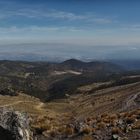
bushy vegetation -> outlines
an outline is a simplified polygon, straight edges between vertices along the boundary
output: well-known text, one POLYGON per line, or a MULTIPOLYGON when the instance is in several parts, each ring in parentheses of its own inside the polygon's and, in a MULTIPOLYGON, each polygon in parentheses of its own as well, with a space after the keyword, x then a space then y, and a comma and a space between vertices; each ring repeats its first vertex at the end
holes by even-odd
POLYGON ((35 129, 36 133, 41 134, 43 134, 51 137, 55 137, 63 139, 67 137, 68 138, 72 138, 76 136, 80 139, 87 140, 93 139, 93 140, 98 137, 98 139, 105 138, 103 137, 108 137, 108 139, 111 139, 111 137, 119 137, 123 139, 124 137, 122 136, 127 136, 131 131, 140 130, 140 110, 138 109, 134 111, 125 112, 114 114, 112 114, 108 113, 99 115, 95 117, 91 117, 91 116, 83 120, 79 121, 72 122, 66 125, 56 125, 55 122, 51 121, 50 120, 49 118, 45 117, 37 118, 35 122, 33 123, 37 125, 32 125, 33 129, 35 129), (50 121, 50 123, 47 122, 50 121))

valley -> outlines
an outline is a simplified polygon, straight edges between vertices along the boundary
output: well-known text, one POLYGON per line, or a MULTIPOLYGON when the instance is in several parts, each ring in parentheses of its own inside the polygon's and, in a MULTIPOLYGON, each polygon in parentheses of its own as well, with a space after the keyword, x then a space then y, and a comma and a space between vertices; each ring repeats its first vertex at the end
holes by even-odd
POLYGON ((72 59, 61 63, 33 62, 22 62, 6 61, 0 62, 0 85, 1 89, 0 102, 0 108, 11 108, 17 111, 28 114, 31 120, 30 125, 35 137, 39 140, 51 140, 56 139, 65 140, 69 140, 73 139, 78 140, 103 140, 114 139, 115 135, 119 139, 127 138, 131 140, 134 135, 140 138, 139 134, 140 130, 139 124, 140 112, 140 75, 139 71, 128 71, 116 65, 105 62, 82 62, 72 59), (126 121, 129 117, 132 122, 130 125, 126 121), (127 132, 123 129, 129 129, 131 126, 131 130, 127 132), (122 124, 118 123, 122 120, 122 124), (112 133, 113 130, 116 131, 112 133))
POLYGON ((0 140, 140 140, 140 0, 0 0, 0 140))

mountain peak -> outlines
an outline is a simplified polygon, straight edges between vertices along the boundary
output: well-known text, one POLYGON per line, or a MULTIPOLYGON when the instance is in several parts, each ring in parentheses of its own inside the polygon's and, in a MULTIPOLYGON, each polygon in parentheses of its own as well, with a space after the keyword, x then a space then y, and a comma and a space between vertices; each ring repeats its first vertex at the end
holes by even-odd
POLYGON ((69 59, 61 63, 64 64, 78 64, 81 63, 79 64, 83 63, 85 63, 77 59, 69 59))

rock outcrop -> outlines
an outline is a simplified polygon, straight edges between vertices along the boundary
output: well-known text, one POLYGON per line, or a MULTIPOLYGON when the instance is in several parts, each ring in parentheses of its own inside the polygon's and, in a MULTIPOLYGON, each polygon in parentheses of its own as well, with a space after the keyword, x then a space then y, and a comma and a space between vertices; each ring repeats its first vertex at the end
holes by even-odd
POLYGON ((1 89, 0 91, 0 95, 7 96, 5 95, 13 96, 17 96, 18 95, 17 92, 12 89, 6 88, 5 89, 1 89))
POLYGON ((0 108, 0 139, 3 140, 31 140, 32 138, 31 133, 29 127, 29 119, 27 115, 28 114, 17 112, 19 111, 15 111, 11 109, 4 108, 0 108))

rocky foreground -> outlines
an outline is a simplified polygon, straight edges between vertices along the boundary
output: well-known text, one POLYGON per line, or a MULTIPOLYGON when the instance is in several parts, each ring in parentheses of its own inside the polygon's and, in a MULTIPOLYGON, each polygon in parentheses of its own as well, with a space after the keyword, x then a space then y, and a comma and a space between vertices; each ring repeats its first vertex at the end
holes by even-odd
POLYGON ((38 132, 38 140, 139 140, 140 138, 140 109, 139 109, 131 111, 113 114, 106 114, 98 115, 97 117, 93 117, 91 116, 87 118, 84 120, 74 120, 70 123, 66 125, 59 126, 56 128, 45 126, 43 123, 44 119, 37 120, 36 128, 34 125, 34 129, 37 135, 38 132))
MULTIPOLYGON (((42 118, 37 120, 33 120, 34 124, 33 125, 31 121, 31 130, 30 127, 29 117, 24 113, 19 113, 18 111, 14 111, 6 108, 1 108, 0 111, 0 139, 3 140, 139 140, 140 138, 140 109, 134 110, 132 111, 113 114, 109 113, 96 116, 93 117, 91 116, 83 120, 77 120, 73 118, 73 119, 70 123, 65 125, 59 126, 56 128, 48 126, 46 126, 42 123, 48 118, 42 118)), ((50 121, 50 126, 51 124, 51 119, 50 121)))
POLYGON ((21 113, 17 111, 15 111, 11 109, 12 110, 5 108, 1 108, 0 111, 0 140, 29 140, 33 139, 32 134, 30 130, 29 123, 29 119, 27 115, 28 114, 21 113))

